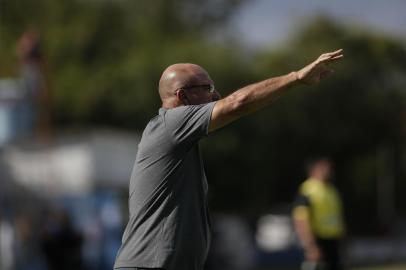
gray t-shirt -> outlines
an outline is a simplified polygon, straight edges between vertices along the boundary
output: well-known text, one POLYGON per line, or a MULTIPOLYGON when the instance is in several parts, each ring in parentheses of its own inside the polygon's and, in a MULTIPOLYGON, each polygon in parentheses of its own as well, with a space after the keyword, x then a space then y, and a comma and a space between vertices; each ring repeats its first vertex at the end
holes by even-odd
POLYGON ((208 129, 212 112, 215 102, 204 104, 178 107, 171 109, 160 108, 158 115, 149 122, 142 135, 130 183, 129 194, 129 221, 126 227, 114 267, 136 267, 163 268, 167 270, 202 270, 210 244, 210 223, 207 202, 207 195, 208 187, 198 143, 200 139, 208 134, 208 129))

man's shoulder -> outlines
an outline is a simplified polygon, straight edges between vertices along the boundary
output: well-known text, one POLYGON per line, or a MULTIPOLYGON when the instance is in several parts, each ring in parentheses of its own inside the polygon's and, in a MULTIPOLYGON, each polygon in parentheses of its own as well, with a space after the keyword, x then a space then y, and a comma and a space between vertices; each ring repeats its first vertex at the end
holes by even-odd
POLYGON ((162 115, 157 115, 152 118, 149 121, 146 125, 144 129, 142 134, 141 141, 150 139, 154 134, 161 133, 164 128, 165 128, 164 121, 162 115))
POLYGON ((320 186, 318 182, 313 179, 309 178, 302 183, 300 187, 300 190, 303 195, 305 195, 309 196, 316 192, 320 189, 320 186))
POLYGON ((156 115, 149 120, 144 129, 144 131, 148 129, 152 126, 155 126, 161 123, 162 123, 162 116, 163 115, 160 114, 156 115))
POLYGON ((201 110, 199 109, 209 108, 215 104, 215 102, 208 102, 210 103, 206 103, 191 105, 183 105, 171 108, 160 108, 159 111, 159 115, 174 114, 180 114, 184 115, 184 113, 188 113, 188 112, 192 113, 201 110))

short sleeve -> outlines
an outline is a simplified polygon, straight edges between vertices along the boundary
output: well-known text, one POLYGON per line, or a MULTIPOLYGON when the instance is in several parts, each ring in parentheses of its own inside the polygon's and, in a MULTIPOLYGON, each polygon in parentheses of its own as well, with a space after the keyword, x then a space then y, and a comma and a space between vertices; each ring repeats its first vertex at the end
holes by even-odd
POLYGON ((296 198, 293 205, 293 209, 292 214, 293 214, 293 218, 298 219, 308 219, 310 214, 310 201, 308 197, 302 194, 299 194, 296 198))
POLYGON ((310 199, 306 196, 302 194, 299 194, 296 198, 294 202, 294 205, 295 207, 300 206, 310 207, 310 199))
POLYGON ((208 130, 211 118, 211 114, 215 104, 215 101, 210 103, 197 105, 192 105, 177 107, 166 111, 165 116, 165 125, 168 132, 171 137, 176 144, 187 142, 195 142, 208 134, 208 130))

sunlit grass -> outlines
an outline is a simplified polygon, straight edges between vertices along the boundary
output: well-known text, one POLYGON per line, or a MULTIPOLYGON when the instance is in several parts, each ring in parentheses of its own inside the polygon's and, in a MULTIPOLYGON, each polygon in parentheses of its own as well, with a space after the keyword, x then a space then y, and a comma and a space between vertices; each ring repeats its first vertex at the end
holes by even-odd
POLYGON ((352 269, 350 270, 406 270, 406 264, 401 264, 403 265, 397 264, 399 265, 382 266, 363 267, 350 268, 352 269))

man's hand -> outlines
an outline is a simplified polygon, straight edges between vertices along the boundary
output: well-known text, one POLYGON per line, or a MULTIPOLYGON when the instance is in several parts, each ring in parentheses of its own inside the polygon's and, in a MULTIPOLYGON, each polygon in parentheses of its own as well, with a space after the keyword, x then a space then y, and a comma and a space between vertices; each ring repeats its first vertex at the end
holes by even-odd
POLYGON ((322 260, 322 256, 323 256, 321 251, 317 245, 313 244, 306 247, 305 248, 305 256, 307 261, 315 262, 319 262, 322 260))
POLYGON ((338 51, 323 54, 315 61, 298 71, 297 72, 297 76, 298 80, 306 84, 317 84, 320 80, 329 75, 334 71, 328 67, 328 63, 329 64, 338 60, 344 57, 343 53, 343 49, 336 50, 338 51))

